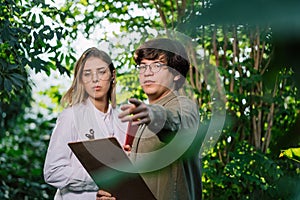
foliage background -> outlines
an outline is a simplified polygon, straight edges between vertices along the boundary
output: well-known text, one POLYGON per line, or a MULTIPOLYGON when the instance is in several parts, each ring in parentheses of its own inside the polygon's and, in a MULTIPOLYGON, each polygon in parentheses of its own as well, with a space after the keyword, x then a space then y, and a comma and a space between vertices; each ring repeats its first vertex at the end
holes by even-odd
MULTIPOLYGON (((38 102, 47 112, 37 112, 34 108, 39 100, 33 98, 32 89, 33 84, 29 72, 45 72, 49 77, 54 70, 70 76, 78 54, 72 45, 81 34, 86 38, 91 38, 96 46, 105 44, 109 44, 108 51, 113 57, 118 70, 118 82, 121 87, 118 97, 120 103, 130 96, 146 98, 138 86, 137 77, 129 70, 133 70, 132 52, 140 42, 158 33, 171 36, 175 30, 182 33, 193 39, 193 45, 185 43, 194 64, 187 81, 193 88, 192 98, 198 103, 202 122, 209 122, 213 113, 215 98, 224 103, 226 111, 226 120, 222 130, 217 130, 219 137, 213 138, 211 148, 205 149, 202 160, 203 166, 203 199, 299 199, 299 162, 279 157, 281 150, 293 147, 299 147, 299 87, 299 58, 300 30, 299 13, 300 3, 295 0, 285 3, 279 0, 267 1, 256 0, 248 1, 231 0, 227 1, 205 0, 191 1, 185 0, 173 1, 98 1, 88 0, 64 1, 59 4, 49 1, 38 0, 32 1, 2 0, 0 4, 0 108, 1 112, 0 123, 0 199, 53 199, 54 188, 44 183, 42 173, 44 159, 50 135, 56 120, 56 114, 62 109, 58 106, 50 107, 44 102, 38 102), (214 88, 210 87, 210 79, 216 80, 214 88), (107 26, 108 22, 114 26, 107 26)), ((40 94, 49 98, 57 106, 62 95, 61 86, 49 84, 49 89, 40 94)))

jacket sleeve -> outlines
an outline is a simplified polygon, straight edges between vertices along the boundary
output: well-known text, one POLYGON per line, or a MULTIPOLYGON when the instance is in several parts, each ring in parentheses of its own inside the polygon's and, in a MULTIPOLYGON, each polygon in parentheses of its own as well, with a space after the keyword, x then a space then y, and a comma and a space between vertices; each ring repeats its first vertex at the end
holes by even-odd
POLYGON ((44 178, 47 183, 57 188, 62 189, 66 188, 72 191, 97 190, 97 186, 93 181, 72 152, 68 145, 68 142, 75 141, 77 140, 74 136, 77 132, 74 124, 73 113, 69 110, 64 110, 60 115, 57 120, 56 125, 52 133, 44 165, 44 178))
POLYGON ((167 105, 163 106, 155 104, 149 105, 152 112, 150 117, 152 122, 147 126, 150 130, 157 134, 157 135, 162 142, 169 142, 175 135, 180 130, 189 129, 197 130, 199 122, 199 116, 198 109, 195 103, 185 97, 178 97, 178 101, 174 104, 167 105))

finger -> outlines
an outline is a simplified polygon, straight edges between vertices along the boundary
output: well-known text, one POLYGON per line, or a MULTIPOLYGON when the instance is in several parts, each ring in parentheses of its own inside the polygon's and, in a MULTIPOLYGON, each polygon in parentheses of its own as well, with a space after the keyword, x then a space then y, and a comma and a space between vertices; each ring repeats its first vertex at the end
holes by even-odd
POLYGON ((135 98, 130 98, 129 101, 130 103, 135 105, 137 107, 142 104, 142 102, 135 98))
POLYGON ((142 113, 148 114, 148 109, 146 105, 144 104, 142 104, 140 105, 131 111, 131 114, 135 114, 142 113))
POLYGON ((103 196, 101 197, 97 197, 96 200, 116 200, 116 198, 114 197, 107 197, 103 196))
POLYGON ((125 115, 123 116, 119 116, 119 118, 121 121, 122 122, 128 122, 132 121, 133 116, 129 115, 125 115))
POLYGON ((124 111, 119 113, 118 118, 122 119, 123 118, 130 115, 130 110, 126 110, 124 111))
POLYGON ((102 196, 111 197, 112 195, 110 193, 103 190, 99 190, 97 193, 97 197, 100 196, 101 197, 102 196))
POLYGON ((129 108, 125 110, 124 111, 119 113, 118 117, 121 118, 123 118, 127 116, 130 116, 132 112, 132 108, 129 108))
POLYGON ((131 146, 129 145, 125 145, 124 144, 123 149, 128 152, 131 151, 131 146))
POLYGON ((131 116, 130 116, 132 121, 137 121, 145 118, 149 118, 148 112, 141 112, 136 114, 135 114, 131 116))
POLYGON ((135 121, 132 122, 132 125, 136 125, 137 126, 143 124, 147 124, 151 121, 150 120, 145 118, 146 119, 143 119, 135 121))
MULTIPOLYGON (((148 123, 150 122, 150 118, 148 112, 141 112, 136 114, 130 115, 126 115, 125 111, 124 113, 120 113, 119 115, 119 119, 123 122, 130 122, 139 121, 143 119, 147 119, 148 120, 143 120, 144 123, 148 123)), ((134 125, 136 124, 131 124, 134 125)))
POLYGON ((132 105, 133 104, 125 104, 119 107, 121 108, 119 109, 123 110, 123 111, 136 106, 132 105))

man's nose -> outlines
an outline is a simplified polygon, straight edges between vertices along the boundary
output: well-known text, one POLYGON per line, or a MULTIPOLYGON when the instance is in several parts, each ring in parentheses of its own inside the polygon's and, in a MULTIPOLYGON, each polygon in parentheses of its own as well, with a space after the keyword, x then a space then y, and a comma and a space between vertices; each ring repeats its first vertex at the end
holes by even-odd
POLYGON ((153 74, 152 69, 149 65, 148 65, 145 70, 144 74, 147 75, 152 75, 153 74))

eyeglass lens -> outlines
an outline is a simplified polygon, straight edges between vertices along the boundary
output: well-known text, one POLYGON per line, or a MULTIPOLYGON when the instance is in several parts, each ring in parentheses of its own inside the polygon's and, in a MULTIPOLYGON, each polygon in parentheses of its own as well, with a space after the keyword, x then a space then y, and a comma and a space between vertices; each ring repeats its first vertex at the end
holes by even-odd
POLYGON ((111 76, 109 72, 108 67, 104 68, 100 68, 95 71, 89 70, 84 70, 82 74, 82 78, 83 82, 87 83, 88 82, 95 80, 102 80, 106 81, 111 79, 111 76))
POLYGON ((143 64, 139 65, 139 67, 138 68, 140 73, 145 73, 148 67, 149 67, 149 70, 154 73, 155 73, 159 72, 162 66, 164 66, 164 64, 156 63, 152 63, 148 65, 143 64))

